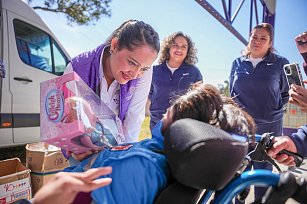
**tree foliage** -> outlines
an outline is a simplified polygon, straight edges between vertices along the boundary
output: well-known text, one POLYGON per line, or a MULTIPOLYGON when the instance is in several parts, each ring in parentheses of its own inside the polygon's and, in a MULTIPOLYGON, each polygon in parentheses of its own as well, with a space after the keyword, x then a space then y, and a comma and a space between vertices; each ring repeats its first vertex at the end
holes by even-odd
POLYGON ((104 17, 110 17, 111 13, 110 4, 112 0, 44 0, 43 4, 40 0, 35 0, 39 2, 34 2, 34 0, 28 0, 28 4, 32 4, 37 3, 37 5, 32 5, 33 9, 38 9, 46 11, 49 11, 57 13, 63 13, 66 17, 69 25, 76 23, 79 25, 86 25, 93 24, 101 18, 104 17))
POLYGON ((218 88, 221 94, 226 95, 224 96, 229 96, 230 95, 229 92, 229 82, 230 81, 226 80, 225 79, 224 84, 218 84, 218 88))

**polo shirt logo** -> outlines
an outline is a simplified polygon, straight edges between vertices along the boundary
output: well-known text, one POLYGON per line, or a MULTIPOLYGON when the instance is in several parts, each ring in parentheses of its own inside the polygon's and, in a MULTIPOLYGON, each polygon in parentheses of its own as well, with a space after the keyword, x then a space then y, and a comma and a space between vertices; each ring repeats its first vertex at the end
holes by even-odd
POLYGON ((131 86, 128 90, 126 98, 127 101, 131 100, 132 97, 136 88, 134 85, 132 88, 131 86))

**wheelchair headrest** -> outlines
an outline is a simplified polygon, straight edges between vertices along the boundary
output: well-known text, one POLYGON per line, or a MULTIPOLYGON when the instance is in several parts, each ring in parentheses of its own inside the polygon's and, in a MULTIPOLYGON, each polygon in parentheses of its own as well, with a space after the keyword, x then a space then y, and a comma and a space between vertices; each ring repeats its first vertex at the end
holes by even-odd
POLYGON ((165 138, 165 152, 168 159, 172 174, 179 182, 187 186, 198 189, 203 189, 220 190, 232 179, 240 166, 248 150, 248 142, 239 141, 226 132, 214 126, 195 120, 186 118, 176 121, 171 125, 169 134, 165 138))

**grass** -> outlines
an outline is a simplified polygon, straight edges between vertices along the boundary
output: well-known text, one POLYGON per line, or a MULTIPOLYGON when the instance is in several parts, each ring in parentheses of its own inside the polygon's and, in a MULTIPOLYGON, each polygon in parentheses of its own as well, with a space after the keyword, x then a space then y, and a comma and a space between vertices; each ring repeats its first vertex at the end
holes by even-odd
POLYGON ((143 122, 139 136, 139 141, 140 141, 147 138, 151 138, 150 126, 149 123, 150 125, 150 117, 148 116, 146 116, 143 122))

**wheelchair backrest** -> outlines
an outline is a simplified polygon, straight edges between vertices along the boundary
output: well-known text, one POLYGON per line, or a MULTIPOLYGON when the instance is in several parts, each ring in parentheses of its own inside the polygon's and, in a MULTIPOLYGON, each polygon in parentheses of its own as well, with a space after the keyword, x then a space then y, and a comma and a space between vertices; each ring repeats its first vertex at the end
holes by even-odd
POLYGON ((220 190, 232 179, 244 160, 248 150, 248 140, 245 140, 245 142, 239 141, 226 132, 214 126, 195 120, 186 118, 179 120, 173 123, 170 128, 169 134, 165 136, 165 151, 171 170, 172 174, 177 181, 182 184, 195 189, 201 189, 220 190))

